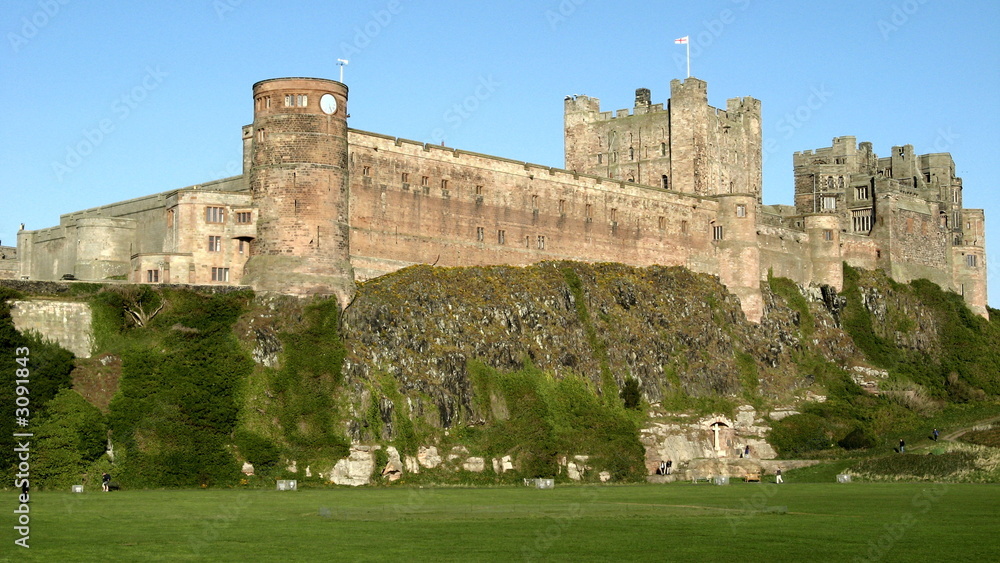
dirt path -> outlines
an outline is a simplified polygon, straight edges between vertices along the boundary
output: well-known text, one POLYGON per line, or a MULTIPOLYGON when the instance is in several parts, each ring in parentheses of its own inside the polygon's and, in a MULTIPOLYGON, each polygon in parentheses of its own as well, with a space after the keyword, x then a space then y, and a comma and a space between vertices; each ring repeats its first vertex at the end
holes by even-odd
POLYGON ((987 426, 995 422, 1000 421, 1000 416, 990 418, 978 421, 975 425, 957 430, 940 436, 940 440, 949 441, 955 441, 960 437, 966 433, 982 426, 987 426))

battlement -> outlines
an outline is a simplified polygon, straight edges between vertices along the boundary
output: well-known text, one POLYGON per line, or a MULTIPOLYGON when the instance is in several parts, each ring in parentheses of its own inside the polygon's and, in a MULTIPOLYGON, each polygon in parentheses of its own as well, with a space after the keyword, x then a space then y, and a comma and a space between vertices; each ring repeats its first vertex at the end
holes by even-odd
MULTIPOLYGON (((650 103, 638 103, 634 108, 625 108, 612 111, 600 111, 600 99, 583 96, 566 96, 565 101, 565 114, 582 113, 591 114, 591 119, 599 121, 610 121, 616 119, 648 114, 665 112, 665 108, 663 103, 654 104, 650 103)), ((645 91, 648 97, 649 89, 639 89, 645 91)))

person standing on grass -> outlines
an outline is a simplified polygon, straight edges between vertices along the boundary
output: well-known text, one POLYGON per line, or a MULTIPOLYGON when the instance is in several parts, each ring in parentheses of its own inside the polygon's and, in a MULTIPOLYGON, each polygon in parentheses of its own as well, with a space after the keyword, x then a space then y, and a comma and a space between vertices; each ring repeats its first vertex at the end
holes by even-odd
POLYGON ((102 492, 108 492, 111 480, 111 476, 105 471, 102 475, 102 492))
POLYGON ((934 428, 933 433, 933 439, 936 443, 937 440, 938 442, 939 432, 937 428, 934 428))
POLYGON ((780 467, 776 469, 776 479, 775 484, 779 484, 783 483, 782 475, 782 471, 780 467))
POLYGON ((904 453, 905 451, 905 443, 902 437, 899 441, 899 453, 904 453))

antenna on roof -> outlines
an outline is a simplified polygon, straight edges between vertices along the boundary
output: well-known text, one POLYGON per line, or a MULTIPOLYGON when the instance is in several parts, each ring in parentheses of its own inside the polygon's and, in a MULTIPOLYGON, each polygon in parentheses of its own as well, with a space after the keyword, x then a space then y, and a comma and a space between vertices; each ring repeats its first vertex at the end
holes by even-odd
POLYGON ((345 66, 350 63, 349 62, 348 60, 344 59, 337 59, 338 63, 337 63, 340 68, 340 77, 339 81, 343 84, 344 76, 344 66, 345 66))

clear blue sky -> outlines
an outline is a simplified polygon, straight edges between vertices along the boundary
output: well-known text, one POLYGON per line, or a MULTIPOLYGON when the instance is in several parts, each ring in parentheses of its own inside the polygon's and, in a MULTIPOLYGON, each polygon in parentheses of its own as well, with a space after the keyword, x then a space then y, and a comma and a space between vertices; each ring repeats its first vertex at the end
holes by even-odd
MULTIPOLYGON (((994 193, 1000 133, 998 70, 1000 3, 956 0, 847 0, 824 3, 765 2, 761 0, 708 0, 700 2, 545 0, 508 3, 489 2, 189 0, 142 2, 59 0, 6 0, 0 10, 0 94, 5 108, 0 126, 0 242, 13 245, 19 223, 33 229, 57 225, 60 214, 241 173, 240 127, 252 120, 251 85, 258 80, 287 76, 337 77, 336 58, 346 58, 352 127, 553 166, 563 166, 562 98, 575 93, 599 97, 604 110, 632 107, 635 87, 650 87, 654 103, 667 100, 670 80, 684 77, 684 49, 672 41, 687 34, 692 40, 692 75, 708 81, 710 104, 724 107, 726 98, 747 95, 762 99, 765 144, 764 203, 792 203, 791 153, 829 145, 834 136, 854 135, 886 156, 893 145, 912 144, 918 153, 951 151, 964 182, 965 207, 987 209, 988 251, 1000 252, 1000 206, 994 193)), ((990 303, 1000 308, 1000 260, 990 257, 990 303)))

